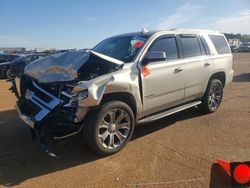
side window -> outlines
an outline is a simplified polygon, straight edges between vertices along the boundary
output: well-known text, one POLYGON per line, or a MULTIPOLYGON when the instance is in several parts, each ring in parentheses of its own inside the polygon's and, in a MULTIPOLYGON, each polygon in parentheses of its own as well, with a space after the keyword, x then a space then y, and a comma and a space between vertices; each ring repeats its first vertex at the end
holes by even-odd
POLYGON ((184 52, 185 57, 190 57, 201 56, 203 54, 201 50, 200 44, 198 38, 195 36, 182 36, 180 37, 184 52))
POLYGON ((162 38, 158 39, 154 42, 150 48, 149 52, 165 52, 167 60, 177 59, 179 58, 178 51, 178 50, 175 37, 165 37, 167 38, 162 38))
POLYGON ((228 45, 226 40, 224 36, 218 35, 209 35, 210 38, 215 47, 218 54, 224 54, 231 53, 231 52, 228 45))

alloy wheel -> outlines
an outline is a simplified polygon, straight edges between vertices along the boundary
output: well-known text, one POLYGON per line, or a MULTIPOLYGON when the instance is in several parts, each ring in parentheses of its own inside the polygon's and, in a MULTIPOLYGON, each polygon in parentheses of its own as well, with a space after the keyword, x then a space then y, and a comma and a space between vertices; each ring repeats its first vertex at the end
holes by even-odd
POLYGON ((111 109, 104 117, 99 125, 98 130, 98 135, 99 141, 104 148, 110 149, 114 149, 121 146, 127 139, 129 135, 131 126, 131 120, 129 114, 124 110, 120 108, 114 108, 116 109, 111 109))
POLYGON ((211 88, 209 92, 208 104, 211 110, 214 110, 218 108, 221 102, 222 98, 222 89, 220 84, 216 83, 211 87, 211 88))

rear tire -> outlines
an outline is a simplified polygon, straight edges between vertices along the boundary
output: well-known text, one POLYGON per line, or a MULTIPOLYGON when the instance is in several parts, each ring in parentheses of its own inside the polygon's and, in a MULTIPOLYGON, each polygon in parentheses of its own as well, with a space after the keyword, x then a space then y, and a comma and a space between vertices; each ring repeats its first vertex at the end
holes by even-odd
POLYGON ((128 142, 131 138, 134 131, 135 123, 134 115, 132 110, 126 103, 119 101, 111 101, 113 102, 108 102, 104 104, 99 108, 90 112, 86 118, 85 125, 83 131, 83 135, 86 142, 89 147, 94 151, 99 154, 104 155, 110 155, 115 153, 121 150, 128 142))
POLYGON ((213 79, 209 81, 206 91, 201 101, 202 101, 201 106, 202 111, 203 111, 207 113, 211 113, 216 111, 219 107, 223 97, 223 86, 221 81, 217 79, 213 79))

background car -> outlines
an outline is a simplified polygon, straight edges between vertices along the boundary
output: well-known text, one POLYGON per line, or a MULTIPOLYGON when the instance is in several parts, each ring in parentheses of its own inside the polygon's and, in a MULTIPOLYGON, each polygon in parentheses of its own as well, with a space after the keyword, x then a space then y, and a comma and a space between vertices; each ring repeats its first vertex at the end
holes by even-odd
POLYGON ((9 62, 14 60, 20 57, 20 55, 12 55, 4 54, 0 54, 0 64, 5 62, 9 62))
POLYGON ((42 54, 36 55, 38 54, 33 54, 31 55, 27 55, 21 56, 18 58, 10 62, 1 63, 0 66, 0 72, 1 78, 7 79, 11 79, 21 75, 23 73, 24 69, 25 66, 30 63, 36 60, 45 56, 46 55, 40 55, 42 54))
POLYGON ((235 45, 231 45, 233 46, 230 46, 231 52, 236 52, 236 49, 239 48, 235 45))
POLYGON ((250 43, 240 43, 240 45, 238 47, 234 48, 233 52, 250 52, 250 43))

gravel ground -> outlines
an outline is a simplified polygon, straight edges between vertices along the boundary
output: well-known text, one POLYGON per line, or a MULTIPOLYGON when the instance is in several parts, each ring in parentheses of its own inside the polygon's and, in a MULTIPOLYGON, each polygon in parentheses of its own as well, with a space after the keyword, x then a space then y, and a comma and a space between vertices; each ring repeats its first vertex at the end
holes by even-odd
POLYGON ((14 107, 15 97, 8 90, 8 85, 4 80, 0 81, 0 186, 35 187, 146 187, 230 187, 229 182, 224 173, 213 162, 217 159, 224 159, 234 161, 250 161, 250 62, 250 54, 240 53, 242 54, 234 54, 234 63, 235 75, 233 83, 226 87, 223 101, 219 110, 212 114, 204 114, 195 108, 190 109, 152 123, 137 126, 132 140, 120 153, 104 158, 98 156, 90 151, 84 144, 80 136, 54 143, 53 146, 59 158, 52 158, 43 152, 36 141, 31 140, 29 130, 19 119, 14 107))

